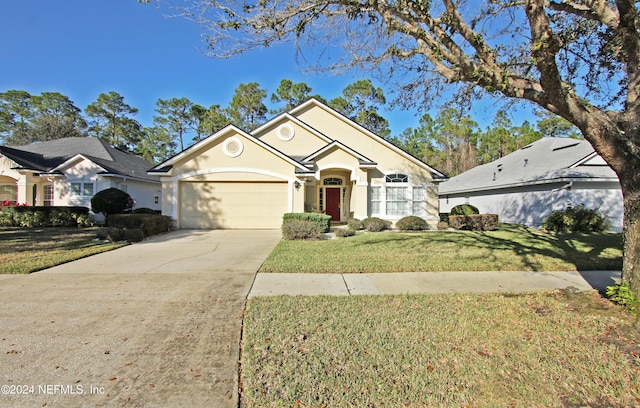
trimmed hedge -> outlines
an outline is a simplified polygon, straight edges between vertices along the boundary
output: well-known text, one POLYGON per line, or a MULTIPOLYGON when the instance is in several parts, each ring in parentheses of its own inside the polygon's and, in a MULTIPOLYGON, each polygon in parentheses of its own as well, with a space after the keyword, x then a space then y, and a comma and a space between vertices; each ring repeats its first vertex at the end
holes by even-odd
POLYGON ((323 214, 317 213, 285 213, 283 216, 283 228, 288 223, 294 221, 307 221, 313 223, 319 233, 326 233, 330 231, 331 216, 323 214))
POLYGON ((428 230, 429 228, 427 221, 420 217, 416 216, 406 216, 397 221, 395 225, 396 229, 406 231, 419 231, 428 230))
POLYGON ((115 241, 126 240, 133 242, 137 242, 147 237, 160 234, 171 230, 173 224, 171 218, 167 216, 148 214, 113 214, 108 216, 107 221, 111 235, 121 239, 113 239, 109 236, 109 240, 115 241), (122 235, 115 231, 116 230, 122 231, 122 235))
POLYGON ((283 239, 288 240, 318 240, 323 238, 324 236, 323 232, 319 231, 318 224, 312 221, 296 219, 290 219, 283 223, 282 230, 283 239))
POLYGON ((464 215, 468 215, 479 214, 479 212, 478 208, 472 205, 468 204, 459 204, 461 205, 454 206, 451 210, 448 216, 464 215))
POLYGON ((33 228, 46 227, 78 227, 83 228, 90 227, 94 225, 93 219, 89 216, 89 208, 85 207, 71 206, 4 206, 0 212, 0 226, 13 227, 33 228))
POLYGON ((492 231, 498 229, 498 214, 473 214, 469 215, 449 215, 449 224, 452 228, 460 230, 492 231))
POLYGON ((371 232, 378 232, 389 229, 391 226, 391 222, 382 219, 377 217, 369 217, 362 220, 363 228, 371 232))

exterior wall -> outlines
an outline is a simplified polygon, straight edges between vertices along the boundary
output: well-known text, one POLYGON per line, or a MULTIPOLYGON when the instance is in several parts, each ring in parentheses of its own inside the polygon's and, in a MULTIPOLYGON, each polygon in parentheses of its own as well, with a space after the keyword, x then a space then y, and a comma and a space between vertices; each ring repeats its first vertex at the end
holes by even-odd
POLYGON ((289 120, 283 120, 274 124, 257 136, 264 142, 278 150, 284 152, 289 156, 294 156, 305 157, 324 147, 328 142, 305 128, 289 120), (283 126, 293 130, 293 136, 288 140, 284 137, 286 134, 280 129, 283 126))
POLYGON ((295 168, 294 164, 261 146, 252 138, 248 138, 237 132, 230 132, 201 145, 201 148, 196 150, 173 165, 171 176, 162 177, 162 211, 164 215, 170 216, 176 221, 180 219, 180 183, 190 181, 211 182, 222 181, 249 182, 288 181, 288 198, 287 207, 290 211, 303 212, 305 201, 305 189, 295 175, 295 168), (229 151, 237 146, 239 141, 242 146, 241 150, 229 151))
MULTIPOLYGON (((369 159, 377 163, 376 170, 358 172, 353 198, 368 197, 365 201, 366 209, 361 206, 362 200, 354 204, 352 211, 360 218, 375 216, 393 221, 403 217, 396 215, 389 215, 383 206, 380 213, 371 210, 371 190, 364 193, 363 188, 375 186, 381 187, 383 192, 388 185, 385 181, 385 175, 396 173, 406 174, 410 177, 409 182, 403 186, 407 186, 410 197, 414 187, 426 188, 426 212, 424 216, 434 227, 439 218, 437 186, 434 182, 430 172, 423 168, 419 162, 406 157, 396 151, 392 145, 364 133, 348 121, 337 118, 331 113, 318 106, 312 106, 308 109, 295 112, 295 116, 302 121, 317 129, 321 129, 324 134, 352 148, 369 159)), ((383 195, 382 200, 386 201, 386 196, 383 195)))
POLYGON ((470 204, 476 206, 481 213, 491 213, 498 214, 500 222, 522 224, 538 228, 550 214, 552 210, 560 210, 565 208, 569 205, 576 206, 583 204, 590 209, 597 209, 609 218, 612 224, 611 230, 618 232, 622 230, 623 214, 623 207, 622 194, 618 183, 612 182, 574 182, 569 189, 567 183, 559 183, 491 191, 492 192, 449 195, 440 197, 441 212, 449 213, 454 206, 461 204, 470 204))

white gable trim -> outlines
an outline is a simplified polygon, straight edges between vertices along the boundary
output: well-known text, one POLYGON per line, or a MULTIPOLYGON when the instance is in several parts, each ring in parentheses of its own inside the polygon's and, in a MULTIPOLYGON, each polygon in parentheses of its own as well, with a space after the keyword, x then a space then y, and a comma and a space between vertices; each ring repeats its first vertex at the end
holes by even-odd
POLYGON ((86 160, 92 163, 102 170, 103 171, 107 171, 106 169, 85 156, 81 154, 76 154, 76 155, 68 159, 64 162, 54 168, 51 169, 47 172, 53 172, 60 171, 65 168, 70 167, 71 167, 78 162, 82 160, 86 160))
POLYGON ((283 122, 287 120, 295 123, 316 136, 320 138, 330 144, 333 140, 307 124, 304 122, 288 113, 285 112, 252 131, 250 134, 256 137, 260 137, 259 135, 264 132, 269 128, 273 126, 279 122, 283 122))
POLYGON ((315 99, 313 98, 293 109, 290 111, 291 115, 296 115, 294 114, 300 111, 305 110, 310 106, 317 106, 341 121, 355 128, 366 135, 382 144, 386 147, 398 154, 409 160, 415 164, 432 173, 434 173, 443 178, 447 178, 444 174, 426 164, 379 136, 343 115, 331 108, 315 99))
POLYGON ((308 171, 308 169, 288 156, 253 136, 247 133, 233 125, 229 125, 218 132, 204 139, 188 148, 162 163, 153 167, 147 174, 161 175, 163 174, 161 170, 163 168, 171 166, 195 152, 206 147, 218 139, 223 137, 228 134, 234 132, 244 136, 246 139, 255 143, 266 150, 281 158, 290 164, 302 170, 308 171))
POLYGON ((309 162, 330 149, 334 146, 343 151, 344 151, 358 159, 364 161, 371 163, 375 163, 366 157, 338 141, 333 141, 327 145, 303 159, 303 162, 309 162))

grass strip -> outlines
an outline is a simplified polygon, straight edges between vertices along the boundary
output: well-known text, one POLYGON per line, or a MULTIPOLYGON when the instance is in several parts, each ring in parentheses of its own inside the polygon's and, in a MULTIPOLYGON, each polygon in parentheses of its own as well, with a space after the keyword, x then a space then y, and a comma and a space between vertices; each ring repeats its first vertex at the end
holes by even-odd
POLYGON ((256 298, 249 301, 245 321, 242 361, 242 405, 246 407, 336 407, 369 406, 490 407, 637 406, 640 402, 640 337, 633 327, 633 317, 593 293, 546 292, 517 295, 501 294, 469 294, 335 297, 278 297, 256 298))
POLYGON ((0 228, 0 274, 26 274, 117 248, 125 245, 120 243, 106 243, 96 239, 96 229, 58 228, 26 229, 7 228, 0 228))
POLYGON ((355 237, 317 241, 281 241, 263 264, 259 272, 300 273, 366 273, 389 272, 452 271, 508 271, 512 270, 527 271, 621 270, 622 265, 622 234, 610 233, 578 234, 555 234, 516 225, 501 224, 500 230, 485 232, 457 231, 429 231, 421 233, 388 232, 374 233, 358 233, 355 237))

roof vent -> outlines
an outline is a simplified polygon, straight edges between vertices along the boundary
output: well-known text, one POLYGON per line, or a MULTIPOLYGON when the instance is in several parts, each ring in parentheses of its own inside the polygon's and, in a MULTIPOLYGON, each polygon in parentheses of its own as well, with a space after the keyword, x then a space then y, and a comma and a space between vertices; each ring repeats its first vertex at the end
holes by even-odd
POLYGON ((502 164, 498 164, 497 166, 498 170, 498 172, 501 172, 503 170, 503 166, 502 164))
POLYGON ((524 161, 524 167, 527 167, 528 166, 528 162, 529 162, 528 158, 525 158, 524 161))
POLYGON ((577 143, 574 143, 558 147, 554 148, 552 151, 557 151, 573 147, 579 145, 579 142, 575 142, 577 143))

